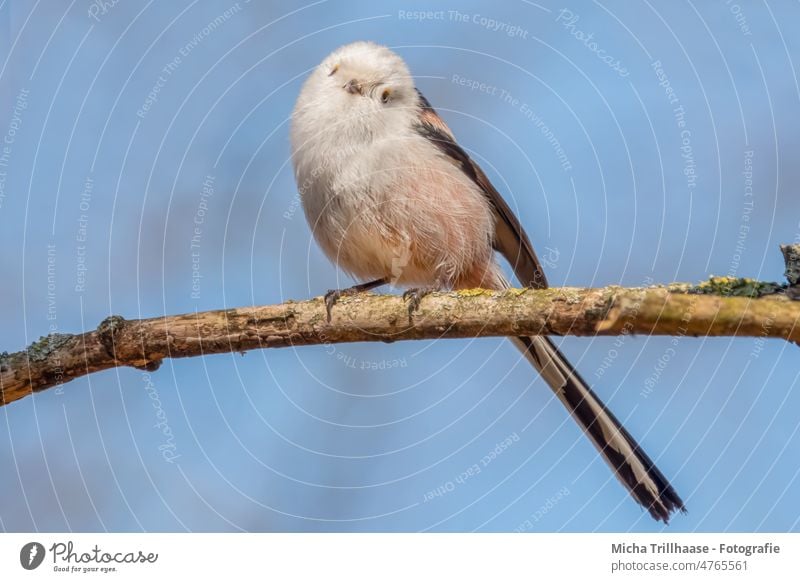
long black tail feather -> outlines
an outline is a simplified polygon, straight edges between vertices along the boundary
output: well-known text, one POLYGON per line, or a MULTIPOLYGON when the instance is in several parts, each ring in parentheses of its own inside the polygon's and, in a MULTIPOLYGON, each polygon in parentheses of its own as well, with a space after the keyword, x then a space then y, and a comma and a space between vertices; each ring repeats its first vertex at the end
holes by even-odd
POLYGON ((629 433, 580 376, 548 337, 521 337, 511 339, 541 374, 561 401, 583 428, 610 467, 635 500, 648 511, 653 518, 668 523, 671 514, 676 511, 686 512, 685 505, 666 478, 629 433))

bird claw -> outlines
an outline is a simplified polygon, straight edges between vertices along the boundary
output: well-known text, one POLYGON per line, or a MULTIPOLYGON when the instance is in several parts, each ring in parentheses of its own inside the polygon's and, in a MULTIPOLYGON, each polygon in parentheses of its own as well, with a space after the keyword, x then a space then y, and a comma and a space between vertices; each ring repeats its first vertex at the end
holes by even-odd
POLYGON ((332 289, 334 290, 329 290, 325 293, 324 298, 326 309, 327 318, 327 322, 330 323, 332 315, 332 309, 335 304, 343 295, 343 291, 338 289, 332 289))
POLYGON ((409 321, 411 321, 414 314, 419 308, 422 299, 436 290, 432 288, 413 288, 405 291, 402 296, 404 301, 408 301, 408 309, 409 321))
POLYGON ((324 296, 328 323, 331 323, 331 318, 332 308, 339 299, 344 296, 354 295, 374 289, 387 283, 387 279, 377 279, 375 280, 355 285, 350 288, 329 290, 324 296))

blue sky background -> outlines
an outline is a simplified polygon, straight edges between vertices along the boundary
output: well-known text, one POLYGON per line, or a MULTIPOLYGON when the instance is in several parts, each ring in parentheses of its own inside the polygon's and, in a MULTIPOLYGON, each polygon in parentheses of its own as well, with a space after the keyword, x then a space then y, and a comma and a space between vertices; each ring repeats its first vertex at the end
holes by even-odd
MULTIPOLYGON (((14 352, 53 329, 70 333, 92 328, 110 313, 136 318, 304 298, 352 283, 320 254, 295 199, 286 124, 304 76, 331 50, 350 41, 368 39, 392 46, 406 59, 422 90, 517 211, 556 285, 593 286, 700 280, 713 273, 782 280, 780 244, 800 238, 800 102, 798 2, 464 2, 456 3, 322 1, 312 4, 211 1, 119 2, 104 9, 86 0, 0 1, 0 139, 10 138, 6 176, 0 191, 0 348, 14 352), (426 21, 399 11, 442 10, 426 21), (161 74, 164 78, 155 102, 141 110, 161 74), (198 216, 202 221, 195 257, 190 244, 198 216), (203 209, 203 183, 210 180, 214 191, 203 209), (678 101, 669 102, 659 67, 678 101), (460 78, 486 84, 472 91, 460 78), (752 167, 752 196, 743 172, 752 167)), ((170 361, 150 376, 131 368, 103 372, 0 408, 0 528, 5 531, 62 530, 159 531, 661 531, 629 497, 545 385, 503 339, 309 347, 170 361)), ((672 481, 690 512, 674 518, 667 531, 796 531, 800 522, 799 349, 780 340, 629 337, 563 340, 562 348, 672 481)))

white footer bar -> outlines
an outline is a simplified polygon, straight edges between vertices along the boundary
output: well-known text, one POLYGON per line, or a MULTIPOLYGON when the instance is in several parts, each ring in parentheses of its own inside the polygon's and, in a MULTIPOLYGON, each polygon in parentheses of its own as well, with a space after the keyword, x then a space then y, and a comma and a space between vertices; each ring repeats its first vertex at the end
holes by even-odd
POLYGON ((700 580, 800 580, 800 534, 322 534, 41 534, 3 534, 0 538, 0 576, 4 580, 155 580, 193 576, 227 576, 226 581, 257 580, 304 581, 357 581, 469 580, 642 580, 677 581, 700 580))

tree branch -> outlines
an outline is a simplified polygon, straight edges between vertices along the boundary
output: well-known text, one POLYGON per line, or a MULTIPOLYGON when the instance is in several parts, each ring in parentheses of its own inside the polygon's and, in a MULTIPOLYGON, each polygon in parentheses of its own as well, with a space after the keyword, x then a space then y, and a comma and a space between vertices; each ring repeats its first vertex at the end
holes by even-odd
MULTIPOLYGON (((632 288, 611 287, 596 289, 558 288, 540 290, 518 289, 496 292, 478 289, 430 294, 423 299, 417 312, 410 316, 406 302, 399 296, 366 294, 342 298, 334 307, 332 321, 327 321, 325 305, 321 298, 278 305, 221 310, 138 320, 112 316, 103 321, 96 330, 81 334, 50 334, 20 352, 0 354, 0 406, 94 372, 124 365, 154 371, 164 359, 280 347, 353 342, 532 335, 609 336, 623 334, 766 337, 800 341, 800 301, 793 301, 796 279, 788 286, 745 279, 713 278, 699 285, 674 284, 664 287, 632 288)), ((791 252, 784 251, 790 273, 789 256, 800 257, 800 244, 791 252)))

